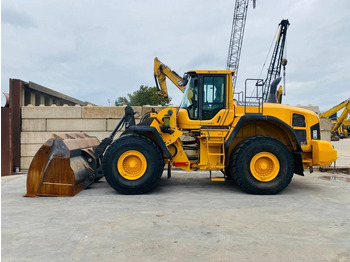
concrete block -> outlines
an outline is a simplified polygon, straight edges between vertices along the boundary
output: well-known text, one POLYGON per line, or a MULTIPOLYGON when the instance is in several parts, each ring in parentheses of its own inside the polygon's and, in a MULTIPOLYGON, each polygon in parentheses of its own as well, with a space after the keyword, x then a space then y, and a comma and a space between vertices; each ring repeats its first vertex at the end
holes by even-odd
POLYGON ((44 119, 22 119, 22 131, 46 131, 46 120, 44 119))
POLYGON ((134 111, 135 112, 139 113, 135 115, 135 118, 141 118, 142 114, 141 116, 142 110, 142 106, 132 106, 132 107, 134 111))
POLYGON ((50 132, 21 132, 21 144, 34 144, 43 143, 45 142, 51 137, 52 133, 50 132))
POLYGON ((121 119, 107 119, 107 131, 113 131, 116 126, 120 120, 121 119))
MULTIPOLYGON (((110 107, 102 106, 95 106, 93 107, 89 106, 85 106, 87 107, 82 107, 82 118, 92 118, 96 119, 103 118, 109 119, 107 118, 115 118, 119 119, 123 117, 125 113, 125 106, 108 106, 110 107)), ((142 110, 142 106, 135 106, 133 107, 132 107, 134 111, 139 113, 140 114, 142 110)), ((138 115, 134 116, 137 117, 137 116, 138 115)))
POLYGON ((39 106, 35 107, 32 106, 28 107, 22 107, 22 118, 65 118, 63 119, 72 118, 81 118, 82 114, 82 109, 81 107, 71 106, 64 106, 60 107, 54 106, 39 106))
POLYGON ((298 104, 297 107, 303 108, 309 110, 310 110, 318 114, 320 114, 319 106, 310 105, 306 106, 305 106, 298 104))
MULTIPOLYGON (((118 123, 119 123, 120 119, 107 119, 107 131, 111 132, 111 130, 112 132, 118 123)), ((135 119, 135 123, 138 124, 140 121, 140 119, 135 119)), ((123 127, 122 131, 126 130, 125 129, 125 127, 123 127)))
POLYGON ((320 127, 321 131, 324 130, 330 131, 333 125, 330 119, 326 118, 320 118, 320 127))
POLYGON ((32 161, 33 157, 21 157, 20 160, 20 170, 23 171, 27 171, 29 168, 32 161))
POLYGON ((125 115, 124 114, 125 107, 121 107, 113 106, 109 107, 99 106, 91 107, 93 106, 85 106, 87 107, 82 107, 82 118, 86 119, 86 118, 90 119, 91 118, 97 119, 102 118, 121 118, 125 115))
POLYGON ((41 143, 39 144, 21 144, 21 158, 22 156, 29 157, 33 157, 42 145, 41 143))
POLYGON ((159 112, 165 108, 168 108, 165 106, 150 106, 146 105, 148 106, 143 106, 142 109, 141 113, 141 117, 146 113, 151 111, 152 107, 153 108, 157 111, 155 112, 159 112))
POLYGON ((331 135, 330 131, 322 131, 321 129, 321 140, 330 141, 331 141, 331 135))
POLYGON ((93 131, 106 131, 106 119, 47 119, 47 131, 56 132, 78 131, 86 132, 93 131))

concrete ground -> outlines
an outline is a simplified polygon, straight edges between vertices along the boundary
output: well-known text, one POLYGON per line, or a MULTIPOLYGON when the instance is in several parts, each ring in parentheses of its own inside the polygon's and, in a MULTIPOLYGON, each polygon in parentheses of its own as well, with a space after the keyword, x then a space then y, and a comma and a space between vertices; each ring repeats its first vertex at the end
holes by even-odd
MULTIPOLYGON (((305 172, 305 177, 295 176, 288 188, 278 195, 270 196, 256 196, 243 193, 237 185, 233 185, 229 182, 210 182, 208 172, 191 172, 175 171, 171 179, 167 180, 164 175, 155 191, 145 195, 128 196, 118 194, 103 180, 75 196, 66 198, 47 197, 37 198, 24 198, 26 175, 20 175, 2 178, 2 261, 246 261, 350 261, 350 175, 314 172, 305 172)), ((333 144, 339 151, 339 165, 350 165, 350 138, 333 144)))

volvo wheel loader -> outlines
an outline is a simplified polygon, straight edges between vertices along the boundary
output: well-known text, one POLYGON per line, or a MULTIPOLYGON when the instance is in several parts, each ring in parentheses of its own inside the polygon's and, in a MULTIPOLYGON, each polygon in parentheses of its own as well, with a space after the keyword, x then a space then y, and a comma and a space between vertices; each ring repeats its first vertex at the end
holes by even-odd
MULTIPOLYGON (((228 70, 190 70, 182 78, 156 58, 154 66, 154 73, 157 85, 166 99, 168 97, 166 78, 170 79, 183 93, 183 98, 179 108, 171 107, 150 114, 148 118, 136 125, 132 108, 126 106, 126 114, 109 137, 99 143, 90 144, 90 149, 85 148, 79 151, 75 146, 72 155, 79 159, 70 164, 60 165, 63 156, 69 159, 70 147, 65 147, 65 154, 57 155, 58 150, 52 150, 35 157, 28 173, 28 196, 51 195, 49 191, 43 192, 43 188, 51 187, 64 188, 70 184, 74 187, 74 181, 85 181, 83 188, 104 175, 108 183, 117 191, 124 194, 139 194, 151 191, 162 175, 166 164, 168 169, 168 177, 172 176, 170 168, 174 167, 188 171, 202 170, 215 171, 222 171, 223 175, 219 180, 232 179, 246 192, 254 194, 275 194, 286 188, 291 181, 293 174, 303 175, 304 169, 319 165, 328 165, 337 159, 337 153, 329 142, 320 140, 320 131, 319 120, 316 114, 308 110, 275 103, 262 103, 262 97, 258 98, 258 102, 249 102, 245 96, 244 101, 235 101, 233 95, 232 77, 235 72, 228 70), (120 137, 114 140, 115 133, 125 123, 125 130, 120 137), (71 173, 71 182, 60 180, 64 173, 71 173), (78 179, 78 175, 85 172, 86 176, 85 180, 78 179), (77 166, 73 164, 78 161, 84 164, 77 166), (46 170, 51 166, 51 175, 46 170), (56 154, 56 162, 52 162, 56 154)), ((55 137, 53 143, 58 139, 63 139, 61 144, 67 144, 70 138, 55 137)), ((86 140, 75 135, 74 139, 86 140)))

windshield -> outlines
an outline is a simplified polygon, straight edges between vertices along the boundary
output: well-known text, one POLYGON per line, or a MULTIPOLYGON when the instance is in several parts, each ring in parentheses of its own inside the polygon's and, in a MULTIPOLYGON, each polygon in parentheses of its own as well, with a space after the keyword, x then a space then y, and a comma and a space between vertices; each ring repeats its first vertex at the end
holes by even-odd
POLYGON ((198 119, 198 80, 197 76, 190 76, 187 85, 185 86, 185 90, 183 98, 180 107, 181 108, 187 109, 190 119, 198 119))

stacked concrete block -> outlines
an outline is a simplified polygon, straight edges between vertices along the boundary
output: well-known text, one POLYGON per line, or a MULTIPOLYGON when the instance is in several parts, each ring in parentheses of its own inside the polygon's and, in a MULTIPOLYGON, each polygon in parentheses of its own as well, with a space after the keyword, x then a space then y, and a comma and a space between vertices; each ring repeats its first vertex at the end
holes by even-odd
POLYGON ((298 104, 298 105, 295 106, 306 109, 314 112, 318 114, 320 114, 320 111, 319 106, 315 106, 311 104, 310 104, 306 106, 298 104))
POLYGON ((332 126, 331 120, 327 118, 321 118, 320 120, 320 124, 321 138, 322 140, 331 141, 331 133, 330 133, 332 126))
MULTIPOLYGON (((91 136, 96 136, 100 141, 109 135, 123 116, 125 112, 125 106, 122 107, 112 106, 107 107, 103 106, 43 106, 35 106, 29 105, 22 108, 21 150, 21 170, 28 170, 33 157, 42 144, 51 137, 52 133, 63 132, 84 132, 91 136)), ((136 123, 138 123, 143 114, 151 110, 152 106, 137 106, 133 108, 136 113, 136 123)), ((154 107, 157 112, 161 111, 165 107, 158 106, 154 107)), ((114 138, 118 138, 122 132, 118 132, 114 138)))

